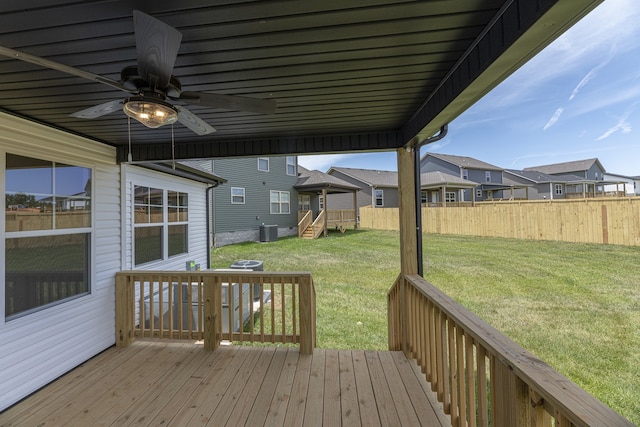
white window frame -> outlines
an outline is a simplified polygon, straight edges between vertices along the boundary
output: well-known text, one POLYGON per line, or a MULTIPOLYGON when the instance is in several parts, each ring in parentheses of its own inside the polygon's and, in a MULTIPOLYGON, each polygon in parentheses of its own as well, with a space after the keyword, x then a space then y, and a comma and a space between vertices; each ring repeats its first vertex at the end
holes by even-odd
POLYGON ((447 192, 449 191, 445 192, 445 202, 448 203, 454 203, 457 201, 456 198, 456 193, 454 192, 447 192))
POLYGON ((323 195, 319 195, 318 197, 319 203, 319 210, 323 210, 324 208, 324 197, 323 195))
POLYGON ((563 185, 561 184, 554 184, 554 194, 557 195, 562 195, 563 193, 563 185))
POLYGON ((384 189, 374 188, 373 195, 373 206, 377 208, 380 207, 384 207, 384 189), (379 191, 380 195, 378 197, 378 193, 379 191), (380 200, 380 202, 378 205, 378 200, 380 200))
POLYGON ((132 202, 131 202, 133 230, 132 237, 132 264, 136 267, 157 262, 184 255, 189 253, 189 193, 186 191, 179 191, 173 188, 155 185, 132 182, 132 202), (136 206, 135 199, 135 189, 138 185, 140 187, 153 188, 162 191, 162 219, 158 222, 135 223, 135 210, 136 206), (160 258, 138 263, 136 259, 136 252, 135 248, 136 244, 136 230, 144 228, 160 228, 160 258), (186 226, 186 235, 185 250, 181 252, 169 255, 169 228, 172 226, 186 226), (187 201, 185 206, 178 203, 170 205, 169 197, 168 196, 169 192, 186 195, 187 201), (180 213, 175 221, 170 218, 169 211, 170 207, 186 213, 186 219, 179 219, 180 213))
POLYGON ((269 196, 270 208, 270 213, 277 215, 283 215, 290 214, 291 210, 290 206, 291 204, 290 195, 290 191, 270 190, 269 196), (277 213, 274 209, 274 203, 279 207, 277 213), (287 201, 282 200, 285 193, 286 195, 287 201), (274 195, 277 195, 277 201, 274 201, 274 195), (284 211, 283 207, 286 207, 286 211, 284 211))
POLYGON ((485 171, 485 181, 487 182, 491 182, 491 172, 489 171, 485 171))
POLYGON ((268 157, 259 157, 257 160, 257 170, 263 172, 269 172, 270 168, 270 164, 269 159, 268 157), (261 162, 266 162, 266 168, 261 168, 261 162))
MULTIPOLYGON (((46 303, 9 315, 5 310, 7 286, 6 280, 0 288, 1 295, 0 300, 1 304, 0 311, 0 325, 22 317, 42 312, 52 307, 89 295, 93 292, 94 274, 95 267, 94 263, 95 253, 94 233, 95 209, 95 168, 73 162, 57 161, 42 157, 19 153, 10 153, 20 156, 52 163, 52 173, 55 169, 55 165, 59 164, 87 169, 91 174, 91 193, 89 201, 91 207, 89 223, 88 227, 64 228, 56 228, 55 211, 53 213, 52 228, 36 230, 12 231, 5 231, 7 226, 3 225, 4 234, 2 244, 6 251, 6 241, 10 239, 50 237, 69 235, 86 235, 87 250, 86 281, 87 279, 86 289, 69 296, 46 303)), ((0 153, 1 171, 1 182, 6 194, 6 153, 0 153)), ((55 176, 55 171, 52 177, 52 197, 56 197, 55 176)), ((2 262, 6 263, 6 255, 3 255, 2 262)), ((2 220, 6 222, 6 213, 2 220)))
POLYGON ((464 180, 468 180, 468 169, 462 169, 462 177, 464 180))
POLYGON ((286 156, 286 175, 291 176, 295 176, 297 175, 296 156, 286 156), (290 166, 292 169, 291 173, 290 171, 290 166))
POLYGON ((476 197, 478 198, 482 198, 483 194, 482 190, 481 189, 477 189, 476 192, 476 197))
POLYGON ((299 210, 304 211, 312 210, 311 209, 311 196, 307 194, 299 194, 298 197, 298 206, 299 210))
POLYGON ((246 204, 246 192, 244 187, 231 187, 230 192, 230 198, 231 204, 242 205, 246 204), (234 197, 241 197, 243 201, 234 201, 234 197), (234 194, 234 190, 241 190, 241 194, 234 194))

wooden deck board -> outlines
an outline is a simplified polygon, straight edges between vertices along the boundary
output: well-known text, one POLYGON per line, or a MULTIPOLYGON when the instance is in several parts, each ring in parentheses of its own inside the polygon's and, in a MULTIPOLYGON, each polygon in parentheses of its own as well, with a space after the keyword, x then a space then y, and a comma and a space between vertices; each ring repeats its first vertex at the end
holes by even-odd
POLYGON ((222 346, 214 352, 206 352, 201 345, 190 342, 140 340, 125 349, 111 348, 19 403, 0 414, 0 427, 28 425, 64 426, 185 425, 247 426, 260 425, 291 426, 352 425, 372 426, 419 425, 450 425, 446 416, 433 410, 438 404, 433 402, 429 385, 420 371, 400 353, 317 349, 312 356, 300 355, 297 348, 222 346))

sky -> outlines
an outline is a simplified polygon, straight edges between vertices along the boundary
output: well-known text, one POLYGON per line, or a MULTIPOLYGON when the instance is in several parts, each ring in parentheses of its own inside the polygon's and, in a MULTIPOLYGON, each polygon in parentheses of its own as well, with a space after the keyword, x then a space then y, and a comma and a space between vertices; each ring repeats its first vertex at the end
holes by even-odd
MULTIPOLYGON (((448 133, 442 140, 422 148, 421 156, 428 152, 471 157, 503 168, 518 169, 541 165, 594 158, 598 158, 608 173, 632 176, 640 176, 640 0, 606 0, 483 98, 449 124, 448 133)), ((395 152, 299 156, 299 163, 306 168, 325 171, 334 166, 395 171, 397 167, 395 152)))

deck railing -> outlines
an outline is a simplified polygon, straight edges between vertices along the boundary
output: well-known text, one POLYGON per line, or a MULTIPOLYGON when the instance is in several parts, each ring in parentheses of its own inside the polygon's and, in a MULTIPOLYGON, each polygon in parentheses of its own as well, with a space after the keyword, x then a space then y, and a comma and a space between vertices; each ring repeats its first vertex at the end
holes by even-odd
POLYGON ((391 350, 401 350, 416 360, 451 420, 453 426, 581 426, 634 426, 630 422, 469 311, 419 276, 399 276, 388 294, 389 346, 391 350))
POLYGON ((313 218, 312 211, 308 210, 309 211, 298 211, 298 237, 302 237, 302 236, 307 229, 312 223, 313 218))
POLYGON ((137 337, 203 340, 206 349, 214 350, 222 340, 246 342, 290 343, 299 344, 301 353, 310 354, 315 346, 315 292, 310 272, 203 271, 125 271, 116 274, 116 344, 125 347, 137 337))
POLYGON ((325 228, 325 220, 326 210, 321 210, 315 220, 313 221, 312 225, 313 233, 313 237, 314 239, 318 237, 324 232, 325 228))

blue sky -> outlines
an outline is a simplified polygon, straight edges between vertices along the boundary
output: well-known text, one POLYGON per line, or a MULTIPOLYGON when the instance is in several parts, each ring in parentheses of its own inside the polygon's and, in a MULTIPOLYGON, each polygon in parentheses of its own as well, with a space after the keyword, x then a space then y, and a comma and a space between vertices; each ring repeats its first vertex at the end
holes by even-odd
MULTIPOLYGON (((423 148, 421 153, 432 152, 473 157, 500 167, 518 169, 539 165, 598 157, 607 172, 632 176, 640 175, 640 0, 605 0, 602 4, 449 125, 449 133, 440 141, 423 148)), ((395 152, 377 153, 301 156, 298 163, 308 168, 325 171, 332 166, 387 170, 397 170, 395 152)))

